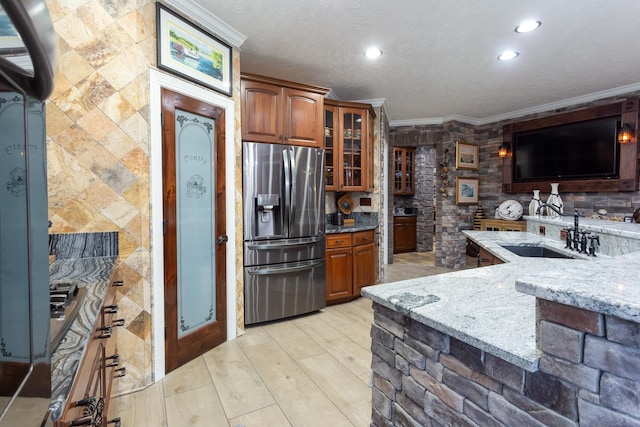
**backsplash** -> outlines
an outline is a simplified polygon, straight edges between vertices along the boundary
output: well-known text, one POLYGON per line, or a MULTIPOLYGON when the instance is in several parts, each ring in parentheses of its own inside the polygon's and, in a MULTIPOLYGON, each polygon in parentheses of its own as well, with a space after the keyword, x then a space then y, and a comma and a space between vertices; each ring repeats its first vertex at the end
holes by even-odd
MULTIPOLYGON (((378 214, 374 212, 352 212, 348 215, 345 215, 344 218, 351 218, 355 219, 355 224, 361 226, 377 226, 379 223, 378 214)), ((326 225, 334 225, 334 219, 335 213, 328 213, 325 215, 326 221, 326 225)))
POLYGON ((111 232, 73 233, 63 234, 53 234, 49 235, 49 255, 55 255, 56 259, 68 259, 118 256, 118 232, 113 231, 111 232))

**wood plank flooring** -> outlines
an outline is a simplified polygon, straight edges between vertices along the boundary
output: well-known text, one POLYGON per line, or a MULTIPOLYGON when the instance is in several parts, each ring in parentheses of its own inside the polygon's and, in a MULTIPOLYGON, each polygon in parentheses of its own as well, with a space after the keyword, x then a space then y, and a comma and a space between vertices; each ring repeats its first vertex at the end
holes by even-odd
MULTIPOLYGON (((170 373, 161 381, 143 390, 115 398, 110 409, 110 418, 121 416, 123 426, 210 427, 215 426, 246 427, 369 426, 371 410, 371 390, 368 384, 371 360, 370 343, 370 327, 373 317, 370 299, 360 298, 352 302, 328 307, 318 312, 288 320, 246 328, 244 335, 223 344, 170 373)), ((447 272, 452 270, 433 266, 433 252, 394 255, 394 264, 385 266, 384 283, 447 272)))

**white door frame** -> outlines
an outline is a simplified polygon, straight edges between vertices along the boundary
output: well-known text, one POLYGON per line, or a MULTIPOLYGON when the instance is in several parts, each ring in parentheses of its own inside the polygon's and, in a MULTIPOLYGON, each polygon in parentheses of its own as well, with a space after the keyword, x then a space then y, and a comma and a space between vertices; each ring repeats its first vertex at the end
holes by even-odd
POLYGON ((226 285, 227 341, 236 338, 236 250, 236 239, 235 232, 237 224, 235 210, 235 105, 232 99, 151 68, 149 73, 150 87, 150 138, 149 145, 150 153, 151 221, 152 231, 151 235, 152 291, 152 335, 153 379, 155 383, 165 376, 164 325, 164 277, 163 226, 162 147, 161 106, 161 89, 165 88, 225 110, 225 146, 226 226, 228 238, 226 256, 226 285))

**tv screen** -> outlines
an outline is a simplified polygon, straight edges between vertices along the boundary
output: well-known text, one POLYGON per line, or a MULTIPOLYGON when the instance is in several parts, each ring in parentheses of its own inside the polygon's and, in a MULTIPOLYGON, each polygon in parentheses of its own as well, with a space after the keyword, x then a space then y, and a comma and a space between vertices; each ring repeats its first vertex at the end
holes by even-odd
POLYGON ((515 133, 513 137, 513 152, 514 178, 516 182, 556 179, 601 178, 617 178, 618 169, 617 117, 607 117, 591 120, 515 133))

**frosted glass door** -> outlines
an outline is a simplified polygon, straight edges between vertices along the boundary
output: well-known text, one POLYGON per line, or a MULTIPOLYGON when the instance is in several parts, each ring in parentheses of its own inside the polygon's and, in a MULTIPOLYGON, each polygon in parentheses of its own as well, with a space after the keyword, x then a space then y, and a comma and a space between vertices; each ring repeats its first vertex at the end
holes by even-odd
POLYGON ((214 138, 215 120, 176 109, 175 117, 177 212, 177 230, 178 318, 179 322, 178 337, 182 337, 200 328, 216 321, 216 289, 215 252, 216 248, 215 227, 215 174, 214 169, 215 159, 214 138))

